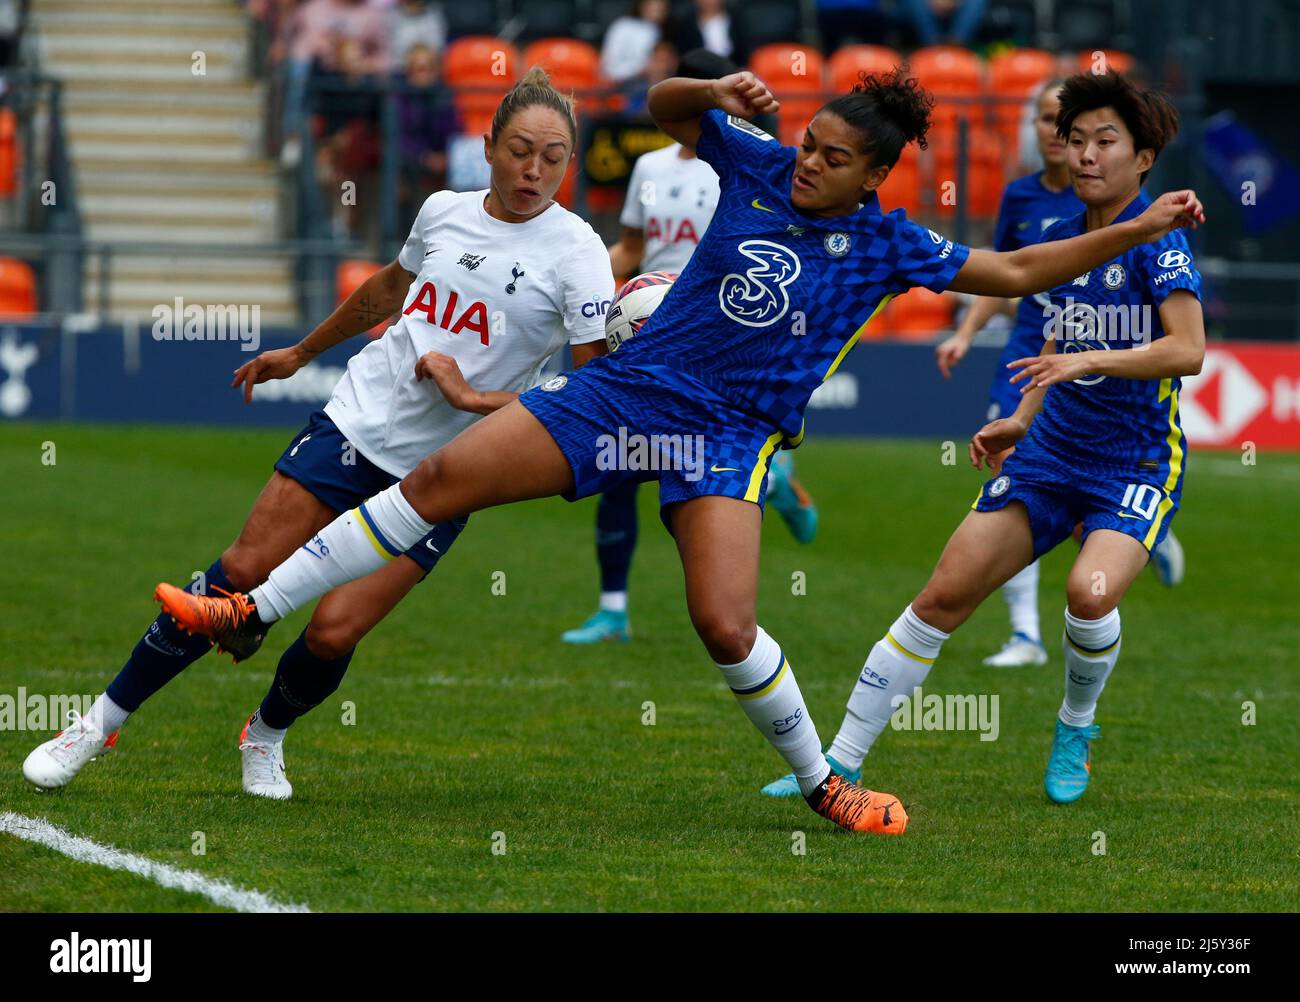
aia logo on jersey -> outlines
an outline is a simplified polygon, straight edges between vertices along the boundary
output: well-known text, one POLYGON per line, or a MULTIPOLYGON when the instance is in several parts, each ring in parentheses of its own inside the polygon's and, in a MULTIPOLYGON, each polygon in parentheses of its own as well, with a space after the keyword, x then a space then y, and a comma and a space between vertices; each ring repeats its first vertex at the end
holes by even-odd
POLYGON ((651 216, 648 222, 645 233, 645 240, 655 240, 674 245, 684 240, 699 245, 699 236, 691 220, 686 218, 676 221, 671 217, 667 217, 661 222, 657 217, 651 216))
POLYGON ((402 312, 408 316, 419 311, 431 326, 440 327, 455 335, 467 331, 477 333, 483 346, 489 345, 489 331, 487 310, 484 302, 475 300, 462 307, 457 291, 451 290, 445 298, 440 315, 438 309, 438 292, 433 283, 426 281, 413 301, 402 312))

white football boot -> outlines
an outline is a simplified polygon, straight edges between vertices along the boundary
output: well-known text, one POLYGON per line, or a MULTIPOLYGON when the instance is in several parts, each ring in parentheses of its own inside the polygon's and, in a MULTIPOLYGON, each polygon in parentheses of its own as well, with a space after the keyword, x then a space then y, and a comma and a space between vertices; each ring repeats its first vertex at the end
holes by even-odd
POLYGON ((118 738, 118 732, 107 735, 89 719, 80 715, 74 710, 69 710, 69 726, 49 740, 39 745, 28 755, 23 764, 23 774, 28 781, 43 789, 55 789, 67 785, 88 762, 112 750, 118 738))
POLYGON ((1049 659, 1043 643, 1034 640, 1022 633, 1016 631, 998 652, 984 659, 983 665, 993 667, 1016 667, 1044 665, 1049 659))
POLYGON ((292 796, 292 787, 286 777, 283 753, 283 742, 265 743, 248 740, 248 721, 245 727, 241 734, 239 747, 242 760, 243 790, 248 794, 272 799, 285 800, 292 796))

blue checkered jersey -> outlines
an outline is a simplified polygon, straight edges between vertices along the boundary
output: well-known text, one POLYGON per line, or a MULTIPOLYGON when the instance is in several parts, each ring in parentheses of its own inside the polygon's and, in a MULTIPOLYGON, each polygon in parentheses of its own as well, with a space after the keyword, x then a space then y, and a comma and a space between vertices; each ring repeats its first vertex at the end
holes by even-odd
POLYGON ((870 319, 894 296, 920 285, 939 292, 949 285, 969 254, 968 249, 908 220, 901 209, 883 215, 874 196, 854 214, 822 219, 797 210, 789 200, 796 152, 746 121, 713 109, 703 115, 697 152, 720 176, 720 198, 717 210, 680 278, 637 336, 620 347, 609 362, 641 368, 658 380, 694 379, 709 386, 734 405, 794 439, 801 433, 804 409, 813 391, 836 369, 870 319))
MULTIPOLYGON (((1042 182, 1043 170, 1015 180, 1005 188, 998 214, 994 237, 994 249, 1000 252, 1009 252, 1039 242, 1050 227, 1059 221, 1082 213, 1085 208, 1070 186, 1058 192, 1050 191, 1042 182)), ((1041 349, 1043 310, 1049 303, 1049 294, 1045 291, 1022 299, 1017 314, 1012 340, 1039 341, 1034 351, 1041 349)))
MULTIPOLYGON (((1079 468, 1129 468, 1139 465, 1168 470, 1176 481, 1185 448, 1178 411, 1179 379, 1147 380, 1088 374, 1068 383, 1052 384, 1024 442, 1074 461, 1079 468)), ((1143 244, 1051 291, 1047 317, 1042 320, 1058 332, 1057 351, 1133 350, 1164 336, 1158 308, 1174 290, 1186 290, 1200 298, 1200 277, 1183 230, 1175 230, 1156 243, 1143 244)), ((1052 226, 1043 240, 1065 239, 1085 232, 1083 213, 1052 226)), ((1142 191, 1115 219, 1118 223, 1139 215, 1151 202, 1142 191)))

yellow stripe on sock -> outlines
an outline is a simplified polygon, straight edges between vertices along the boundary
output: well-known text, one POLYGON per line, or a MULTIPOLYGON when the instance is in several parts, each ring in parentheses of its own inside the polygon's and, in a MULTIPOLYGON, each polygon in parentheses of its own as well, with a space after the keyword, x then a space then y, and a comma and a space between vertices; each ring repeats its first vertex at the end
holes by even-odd
POLYGON ((391 561, 395 556, 385 548, 374 534, 358 507, 350 512, 378 554, 386 561, 391 561))
POLYGON ((769 683, 760 690, 750 693, 746 693, 742 694, 733 692, 738 699, 756 699, 766 695, 773 691, 782 681, 789 671, 789 664, 788 659, 783 658, 782 664, 778 672, 769 683))
POLYGON ((1085 657, 1094 658, 1098 658, 1107 654, 1118 646, 1120 642, 1118 638, 1115 643, 1102 650, 1096 651, 1092 651, 1082 648, 1070 638, 1067 632, 1064 637, 1066 641, 1076 652, 1085 657))
POLYGON ((887 632, 885 639, 895 648, 905 656, 923 664, 930 665, 934 663, 935 658, 926 658, 916 654, 908 650, 904 647, 893 637, 891 633, 887 632))

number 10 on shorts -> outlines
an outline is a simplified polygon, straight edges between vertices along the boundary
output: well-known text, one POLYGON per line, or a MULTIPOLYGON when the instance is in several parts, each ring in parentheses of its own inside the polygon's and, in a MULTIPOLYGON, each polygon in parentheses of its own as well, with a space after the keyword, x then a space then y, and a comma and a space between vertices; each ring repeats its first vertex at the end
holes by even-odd
POLYGON ((1146 521, 1153 520, 1162 497, 1161 491, 1149 484, 1142 484, 1130 483, 1127 487, 1121 505, 1121 509, 1129 509, 1146 521))

